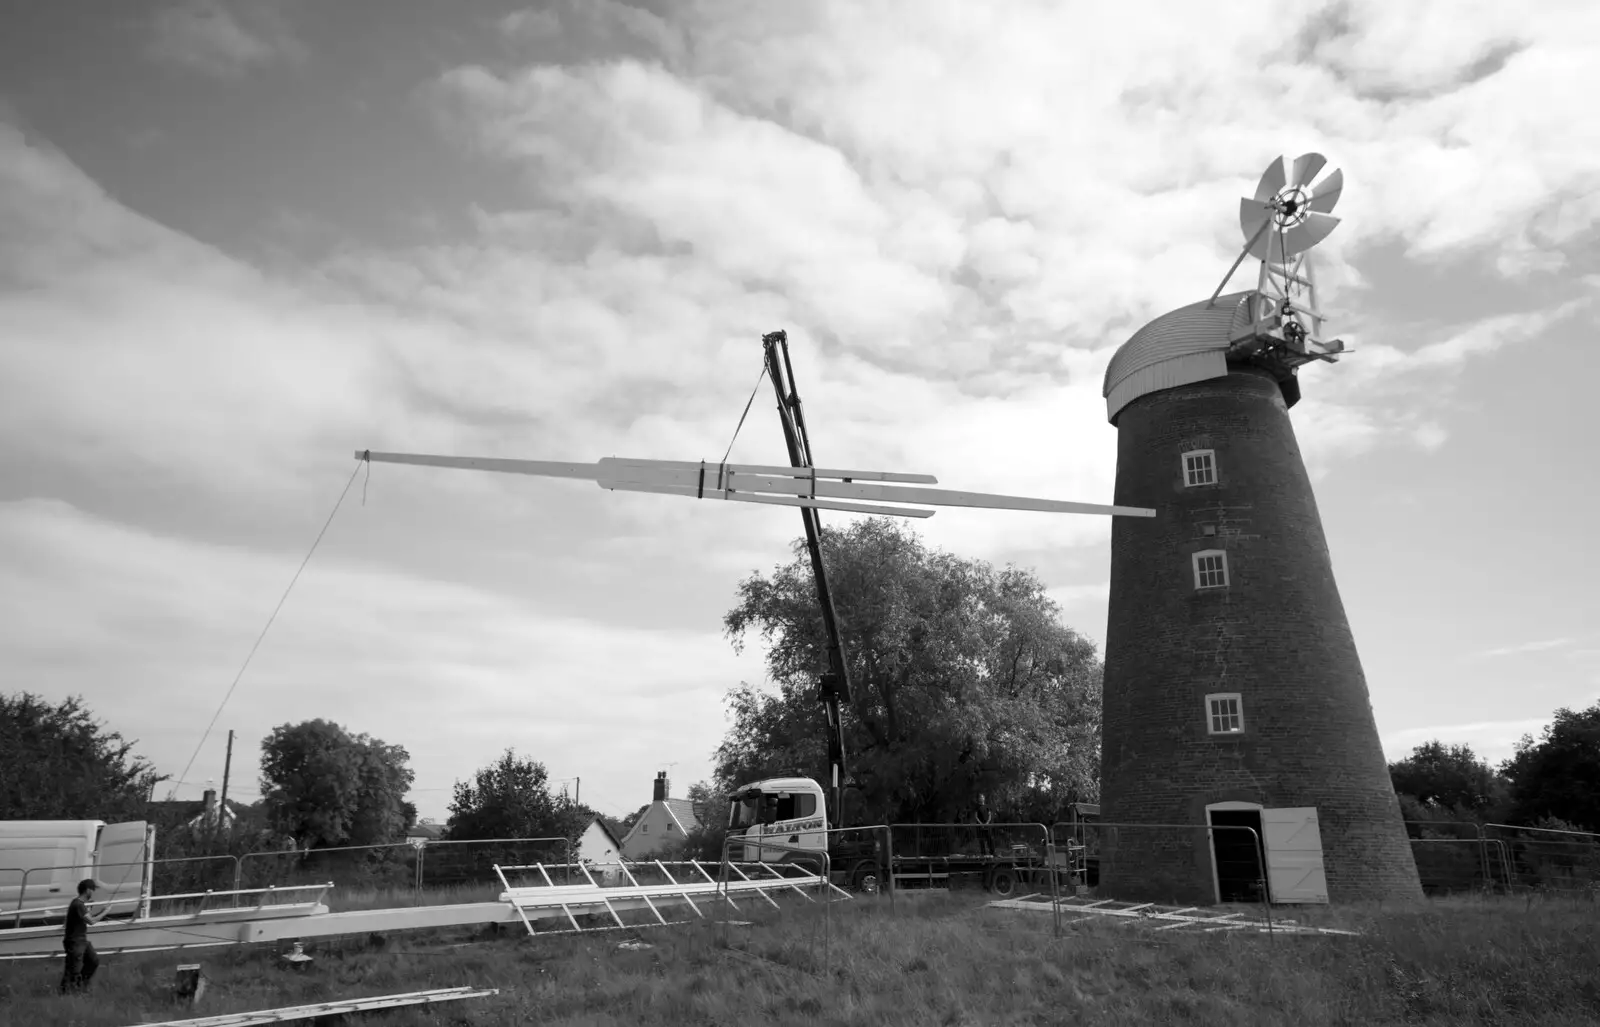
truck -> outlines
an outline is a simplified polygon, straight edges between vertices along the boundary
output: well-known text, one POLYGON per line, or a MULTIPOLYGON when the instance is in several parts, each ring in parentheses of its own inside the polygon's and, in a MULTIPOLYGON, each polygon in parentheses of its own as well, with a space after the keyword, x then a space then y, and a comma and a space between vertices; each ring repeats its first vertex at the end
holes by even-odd
MULTIPOLYGON (((885 852, 883 830, 830 830, 823 787, 805 776, 764 779, 740 787, 729 797, 728 835, 746 838, 740 856, 744 861, 815 866, 813 853, 828 853, 831 882, 840 887, 873 894, 887 882, 895 888, 947 888, 963 882, 978 885, 1002 898, 1013 896, 1023 882, 1047 886, 1053 863, 1042 838, 1003 825, 953 824, 918 824, 890 825, 889 849, 885 852), (986 831, 991 839, 987 848, 978 842, 986 831)), ((1055 860, 1065 878, 1065 861, 1055 860)))
POLYGON ((66 907, 75 896, 78 882, 91 876, 99 883, 94 906, 109 906, 111 916, 135 915, 151 884, 155 828, 143 820, 109 824, 101 820, 39 820, 35 821, 0 821, 0 926, 65 918, 66 907))

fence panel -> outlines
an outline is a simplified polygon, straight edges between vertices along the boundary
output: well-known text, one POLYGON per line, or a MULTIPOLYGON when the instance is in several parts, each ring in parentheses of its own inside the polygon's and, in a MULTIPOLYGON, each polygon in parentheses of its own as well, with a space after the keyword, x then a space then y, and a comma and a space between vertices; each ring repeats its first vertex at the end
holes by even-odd
POLYGON ((357 890, 415 890, 417 849, 407 841, 380 845, 331 847, 318 849, 252 853, 241 857, 237 888, 279 887, 327 882, 335 883, 335 895, 357 890))
POLYGON ((424 892, 460 892, 459 901, 471 901, 480 894, 492 900, 500 892, 494 866, 523 866, 542 864, 555 884, 584 883, 582 873, 573 868, 572 841, 562 837, 429 841, 419 851, 421 861, 417 877, 418 887, 424 892))
POLYGON ((1600 834, 1585 832, 1487 823, 1484 827, 1487 837, 1501 847, 1499 859, 1504 861, 1509 886, 1516 889, 1591 895, 1600 894, 1600 834))

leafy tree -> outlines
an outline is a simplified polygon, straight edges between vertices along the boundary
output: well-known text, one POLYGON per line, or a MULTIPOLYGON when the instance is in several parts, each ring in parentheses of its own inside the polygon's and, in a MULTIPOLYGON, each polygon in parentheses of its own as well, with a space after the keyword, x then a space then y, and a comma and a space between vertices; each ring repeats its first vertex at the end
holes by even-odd
MULTIPOLYGON (((852 701, 842 713, 852 791, 846 816, 853 823, 893 820, 947 820, 961 815, 980 793, 1000 812, 1096 797, 1101 669, 1092 644, 1059 622, 1059 610, 1035 574, 1012 567, 997 571, 986 563, 927 549, 914 532, 885 517, 823 531, 822 544, 854 686, 852 701)), ((728 695, 734 723, 717 751, 716 782, 724 791, 764 776, 800 773, 822 780, 826 769, 825 721, 813 685, 826 664, 825 636, 805 544, 796 542, 794 561, 740 583, 738 605, 725 616, 726 633, 738 651, 748 631, 758 630, 769 647, 766 663, 777 694, 742 685, 728 695)))
POLYGON ((1501 772, 1509 779, 1514 815, 1519 823, 1531 823, 1549 816, 1574 824, 1587 831, 1600 831, 1600 701, 1582 712, 1564 708, 1555 711, 1552 723, 1545 727, 1538 741, 1525 734, 1516 747, 1515 755, 1501 765, 1501 772))
POLYGON ((452 840, 555 837, 567 837, 572 834, 575 820, 581 818, 586 807, 577 807, 564 796, 553 795, 550 790, 547 770, 541 762, 521 759, 509 747, 496 762, 475 772, 472 782, 456 782, 445 836, 452 840))
POLYGON ((1388 765, 1396 794, 1414 797, 1428 814, 1424 819, 1435 818, 1443 810, 1485 812, 1504 797, 1506 784, 1487 763, 1478 758, 1469 745, 1461 744, 1447 746, 1438 739, 1414 747, 1410 756, 1388 765))
POLYGON ((727 834, 727 794, 712 783, 698 782, 688 788, 687 798, 694 804, 698 823, 687 831, 681 846, 680 858, 716 861, 722 858, 723 845, 727 834))
POLYGON ((144 819, 147 801, 155 784, 166 779, 141 757, 131 754, 135 744, 97 723, 80 697, 69 697, 53 705, 35 694, 23 692, 8 696, 0 694, 0 819, 99 819, 111 822, 144 819))
POLYGON ((302 847, 373 845, 400 841, 415 817, 415 807, 404 799, 414 778, 405 749, 362 734, 353 735, 338 724, 318 719, 276 727, 262 743, 261 782, 265 811, 273 829, 293 836, 302 847))

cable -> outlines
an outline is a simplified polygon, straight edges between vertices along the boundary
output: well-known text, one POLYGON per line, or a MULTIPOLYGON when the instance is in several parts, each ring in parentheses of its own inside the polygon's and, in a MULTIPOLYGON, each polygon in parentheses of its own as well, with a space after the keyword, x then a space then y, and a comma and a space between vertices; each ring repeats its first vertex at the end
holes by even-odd
POLYGON ((332 522, 361 469, 370 463, 363 459, 348 480, 333 508, 307 553, 249 652, 218 707, 178 780, 168 792, 169 799, 175 796, 177 789, 182 786, 196 758, 268 631, 332 522))
POLYGON ((743 413, 740 418, 721 463, 725 465, 734 443, 753 403, 755 397, 767 372, 767 367, 764 361, 762 368, 743 413))

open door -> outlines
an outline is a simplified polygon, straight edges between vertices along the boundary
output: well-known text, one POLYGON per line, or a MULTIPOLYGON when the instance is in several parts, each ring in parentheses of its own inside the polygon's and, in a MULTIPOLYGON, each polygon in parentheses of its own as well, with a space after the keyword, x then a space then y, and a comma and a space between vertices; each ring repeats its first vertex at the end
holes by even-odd
POLYGON ((1328 899, 1317 811, 1314 807, 1261 810, 1262 833, 1266 856, 1270 899, 1273 903, 1294 904, 1327 903, 1328 899))
POLYGON ((147 824, 144 820, 108 825, 101 830, 97 850, 95 876, 106 888, 96 896, 97 902, 111 901, 113 914, 134 913, 138 908, 143 891, 150 854, 146 849, 147 824))

